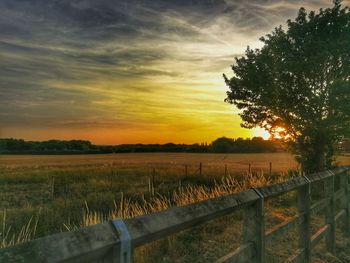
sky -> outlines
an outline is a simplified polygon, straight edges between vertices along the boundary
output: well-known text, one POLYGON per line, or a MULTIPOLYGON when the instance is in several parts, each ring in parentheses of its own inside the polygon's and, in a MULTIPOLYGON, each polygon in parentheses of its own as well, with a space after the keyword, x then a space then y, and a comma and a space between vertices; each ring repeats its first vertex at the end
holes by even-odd
POLYGON ((79 0, 0 0, 0 138, 22 138, 28 140, 67 139, 86 139, 98 144, 147 143, 183 143, 210 142, 221 136, 233 138, 259 136, 267 137, 267 133, 260 129, 249 130, 240 127, 239 111, 232 105, 224 102, 227 89, 221 74, 232 75, 230 68, 236 56, 242 56, 247 46, 259 48, 262 44, 257 40, 280 24, 284 25, 288 18, 295 18, 299 7, 303 6, 309 11, 333 5, 330 0, 295 1, 261 0, 244 1, 224 0, 79 0))

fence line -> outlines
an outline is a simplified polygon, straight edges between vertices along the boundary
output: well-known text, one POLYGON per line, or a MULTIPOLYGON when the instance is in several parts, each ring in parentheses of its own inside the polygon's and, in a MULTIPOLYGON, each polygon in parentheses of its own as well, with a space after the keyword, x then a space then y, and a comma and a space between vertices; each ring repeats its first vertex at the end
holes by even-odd
POLYGON ((132 257, 133 249, 153 241, 231 213, 240 209, 244 209, 244 217, 243 242, 239 248, 216 261, 220 263, 227 262, 265 262, 265 246, 294 227, 299 227, 299 248, 290 256, 286 262, 311 262, 311 251, 322 239, 326 239, 327 250, 334 253, 335 243, 335 226, 340 221, 344 221, 346 230, 350 231, 350 196, 348 175, 349 167, 339 167, 337 169, 295 178, 283 183, 252 189, 226 196, 200 202, 182 207, 177 207, 159 212, 124 220, 116 220, 84 228, 71 232, 61 233, 41 238, 16 246, 0 250, 0 262, 89 262, 93 261, 118 263, 129 262, 132 257), (297 191, 298 199, 298 215, 291 219, 265 231, 264 208, 264 201, 292 191, 297 191), (310 236, 310 214, 326 208, 326 217, 325 224, 314 235, 310 236), (324 198, 311 204, 311 189, 315 182, 322 182, 326 194, 324 198), (340 204, 341 210, 335 214, 335 202, 340 204))

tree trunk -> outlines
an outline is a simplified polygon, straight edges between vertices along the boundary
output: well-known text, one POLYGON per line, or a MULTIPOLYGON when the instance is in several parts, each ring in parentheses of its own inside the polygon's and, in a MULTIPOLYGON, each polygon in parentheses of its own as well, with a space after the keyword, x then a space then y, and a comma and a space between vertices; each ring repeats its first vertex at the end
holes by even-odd
POLYGON ((307 136, 297 141, 297 152, 299 155, 298 161, 300 162, 303 172, 308 173, 312 173, 322 171, 330 167, 332 160, 333 154, 333 150, 332 143, 327 142, 327 136, 321 132, 312 134, 314 136, 307 136))

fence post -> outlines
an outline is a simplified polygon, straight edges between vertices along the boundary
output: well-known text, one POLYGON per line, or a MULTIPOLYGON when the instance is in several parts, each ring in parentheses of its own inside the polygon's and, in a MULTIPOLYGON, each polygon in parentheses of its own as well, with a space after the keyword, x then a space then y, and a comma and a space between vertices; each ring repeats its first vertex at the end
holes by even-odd
POLYGON ((202 175, 202 163, 200 163, 199 166, 199 175, 202 175))
POLYGON ((255 263, 265 263, 265 244, 264 240, 265 236, 264 207, 264 197, 257 188, 253 190, 258 194, 259 198, 254 204, 244 210, 243 220, 243 242, 248 243, 250 242, 254 244, 255 252, 250 262, 255 263))
POLYGON ((154 184, 152 182, 150 176, 148 179, 148 187, 150 195, 153 196, 154 194, 154 184))
POLYGON ((347 201, 347 205, 346 210, 347 208, 346 218, 346 222, 347 234, 350 234, 350 194, 349 177, 349 172, 348 174, 349 169, 348 168, 345 172, 345 183, 346 191, 347 201))
POLYGON ((54 199, 55 187, 55 179, 53 175, 51 177, 51 199, 53 200, 54 199))
POLYGON ((341 202, 342 202, 342 209, 345 209, 346 213, 346 216, 344 224, 344 229, 347 234, 349 234, 350 232, 350 197, 348 181, 348 177, 347 170, 342 174, 340 176, 340 187, 345 189, 345 195, 341 202))
POLYGON ((270 162, 269 165, 269 173, 271 176, 272 172, 272 162, 270 162))
POLYGON ((225 178, 227 175, 227 164, 225 164, 225 178))
POLYGON ((336 252, 335 251, 335 218, 334 220, 335 212, 334 191, 334 181, 335 177, 333 172, 329 170, 329 172, 331 175, 331 177, 324 180, 324 184, 325 192, 327 197, 330 197, 330 202, 326 209, 326 224, 329 224, 330 227, 327 235, 326 236, 326 246, 328 251, 332 253, 336 252))
POLYGON ((302 224, 300 225, 299 230, 299 248, 303 250, 304 252, 302 262, 307 262, 305 263, 311 262, 311 254, 310 231, 310 206, 311 198, 310 194, 311 190, 311 183, 309 179, 305 176, 303 176, 303 177, 307 183, 306 185, 301 186, 298 190, 298 208, 299 214, 303 216, 304 220, 302 224))
POLYGON ((345 183, 347 199, 347 206, 346 221, 347 233, 350 234, 350 194, 349 177, 349 170, 348 168, 345 172, 345 179, 346 177, 345 183))
POLYGON ((152 175, 152 181, 153 187, 155 184, 155 176, 156 172, 155 168, 153 168, 152 175))

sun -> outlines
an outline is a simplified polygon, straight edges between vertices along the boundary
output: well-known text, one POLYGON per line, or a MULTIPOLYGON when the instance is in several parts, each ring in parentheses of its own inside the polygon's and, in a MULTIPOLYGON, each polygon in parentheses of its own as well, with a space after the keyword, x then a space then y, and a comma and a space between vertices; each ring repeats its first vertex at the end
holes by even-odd
POLYGON ((268 140, 271 136, 271 134, 267 131, 265 129, 259 128, 253 128, 252 131, 252 136, 255 137, 261 137, 265 140, 268 140))

